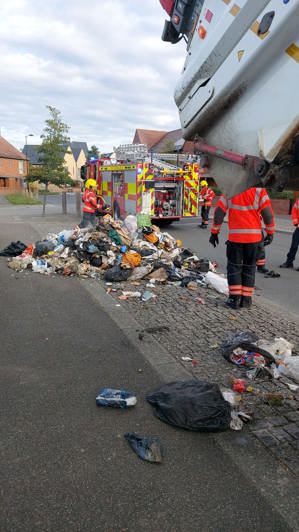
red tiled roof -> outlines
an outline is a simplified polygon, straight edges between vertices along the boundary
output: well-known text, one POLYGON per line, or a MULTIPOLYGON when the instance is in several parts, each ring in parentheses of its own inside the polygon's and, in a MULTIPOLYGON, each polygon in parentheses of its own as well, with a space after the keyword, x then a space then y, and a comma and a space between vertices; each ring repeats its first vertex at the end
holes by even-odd
POLYGON ((149 130, 143 129, 136 129, 133 141, 133 144, 144 144, 150 149, 160 141, 167 133, 166 131, 149 130))
MULTIPOLYGON (((141 143, 147 145, 148 149, 152 149, 158 153, 163 149, 165 142, 169 141, 173 141, 175 143, 182 138, 182 133, 181 129, 174 130, 169 132, 163 131, 140 129, 136 129, 135 134, 133 141, 133 144, 141 143)), ((186 141, 183 148, 183 153, 194 154, 194 143, 191 141, 186 141)))
POLYGON ((1 136, 0 137, 0 157, 2 158, 13 159, 22 160, 26 160, 26 156, 18 150, 7 141, 1 136))

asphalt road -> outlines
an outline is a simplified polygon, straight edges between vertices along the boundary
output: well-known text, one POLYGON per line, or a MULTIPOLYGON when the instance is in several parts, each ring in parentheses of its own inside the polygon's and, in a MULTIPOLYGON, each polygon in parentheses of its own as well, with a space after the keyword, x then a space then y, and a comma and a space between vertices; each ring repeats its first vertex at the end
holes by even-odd
MULTIPOLYGON (((0 258, 1 313, 0 317, 1 345, 0 364, 1 431, 2 439, 0 448, 1 466, 0 490, 1 496, 0 529, 6 532, 77 531, 137 532, 142 531, 165 532, 214 531, 233 532, 259 530, 266 532, 286 532, 290 528, 253 482, 240 471, 232 457, 217 445, 212 435, 192 433, 172 428, 156 419, 145 399, 146 394, 161 383, 158 374, 108 316, 101 304, 94 300, 77 278, 49 277, 28 272, 16 273, 8 269, 5 259, 0 258), (128 446, 123 436, 126 431, 135 431, 144 435, 160 435, 164 448, 164 461, 162 465, 149 464, 139 459, 128 446), (138 397, 138 406, 126 411, 95 407, 95 397, 98 390, 103 386, 120 387, 135 391, 138 397)), ((0 230, 0 247, 11 240, 32 238, 32 228, 26 224, 2 222, 0 230)))
MULTIPOLYGON (((279 265, 286 260, 286 255, 289 249, 291 240, 291 234, 281 233, 276 233, 272 244, 266 248, 267 269, 274 270, 282 275, 280 278, 265 278, 263 274, 256 273, 256 289, 255 293, 256 297, 263 296, 279 306, 295 313, 299 314, 299 272, 292 270, 279 269, 279 265)), ((181 239, 185 247, 188 247, 198 253, 201 258, 206 257, 216 260, 219 266, 218 271, 226 273, 226 247, 225 242, 227 239, 227 224, 223 224, 219 238, 219 246, 213 248, 209 242, 210 231, 200 229, 196 223, 182 221, 171 225, 163 230, 168 231, 176 237, 181 239)), ((296 258, 295 266, 299 267, 299 252, 296 258)))

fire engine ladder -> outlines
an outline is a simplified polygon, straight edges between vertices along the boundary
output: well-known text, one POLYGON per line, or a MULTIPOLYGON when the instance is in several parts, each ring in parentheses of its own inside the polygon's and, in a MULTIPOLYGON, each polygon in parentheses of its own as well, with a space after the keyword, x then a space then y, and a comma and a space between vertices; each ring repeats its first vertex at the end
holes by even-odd
POLYGON ((150 163, 156 166, 157 168, 172 171, 176 171, 180 169, 180 167, 173 165, 169 164, 162 160, 153 158, 152 159, 148 157, 148 158, 145 159, 145 162, 150 163))

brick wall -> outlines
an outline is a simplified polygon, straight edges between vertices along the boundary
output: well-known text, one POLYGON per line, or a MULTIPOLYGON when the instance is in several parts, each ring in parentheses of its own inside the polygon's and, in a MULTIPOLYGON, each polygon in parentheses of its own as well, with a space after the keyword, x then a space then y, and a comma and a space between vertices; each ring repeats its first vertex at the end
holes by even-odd
POLYGON ((13 191, 17 191, 22 190, 23 186, 23 179, 26 177, 28 169, 28 161, 24 160, 11 159, 5 158, 0 158, 0 194, 4 194, 9 193, 13 191))
POLYGON ((27 168, 28 162, 25 160, 21 160, 2 158, 0 156, 0 178, 3 177, 9 177, 18 178, 23 177, 27 175, 27 168))

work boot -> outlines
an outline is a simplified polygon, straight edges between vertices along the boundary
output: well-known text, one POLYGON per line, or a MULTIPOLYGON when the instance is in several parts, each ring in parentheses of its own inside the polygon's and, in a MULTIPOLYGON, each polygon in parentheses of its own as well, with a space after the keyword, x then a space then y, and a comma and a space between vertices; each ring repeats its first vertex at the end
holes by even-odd
POLYGON ((281 263, 280 268, 293 268, 293 264, 292 262, 290 263, 286 262, 282 264, 281 263))
POLYGON ((299 273, 299 267, 295 269, 297 270, 295 271, 298 271, 299 273))
POLYGON ((252 304, 252 300, 251 296, 242 296, 240 304, 241 309, 242 308, 250 308, 252 304))
POLYGON ((261 273, 264 273, 265 274, 269 272, 269 269, 265 268, 265 266, 257 266, 257 271, 261 273))
POLYGON ((226 303, 226 307, 227 306, 233 309, 237 309, 240 307, 241 297, 242 296, 234 295, 230 295, 226 303))

